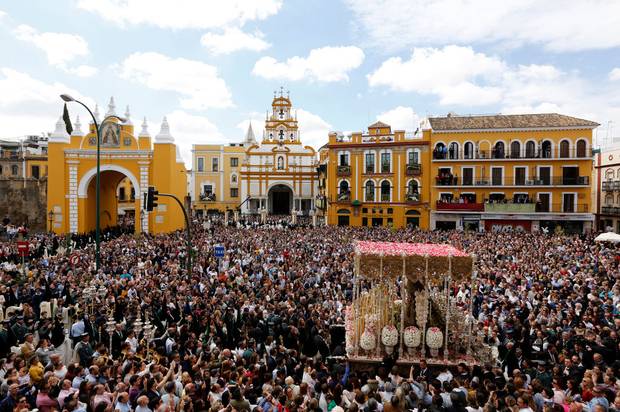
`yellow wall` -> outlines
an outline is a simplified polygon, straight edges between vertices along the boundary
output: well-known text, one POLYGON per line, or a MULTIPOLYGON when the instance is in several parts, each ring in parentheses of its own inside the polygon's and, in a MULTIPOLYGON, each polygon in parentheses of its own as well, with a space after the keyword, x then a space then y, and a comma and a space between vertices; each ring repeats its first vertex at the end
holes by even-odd
POLYGON ((392 131, 388 125, 381 125, 377 127, 369 126, 369 134, 353 133, 351 138, 340 138, 334 133, 329 135, 327 162, 327 189, 326 196, 328 203, 327 224, 338 225, 339 216, 349 216, 349 225, 356 226, 366 225, 371 226, 375 218, 375 223, 383 226, 404 227, 407 223, 407 218, 417 218, 419 227, 427 230, 429 222, 429 155, 428 140, 407 135, 402 131, 392 131), (415 175, 407 173, 408 151, 418 151, 418 162, 420 172, 415 175), (408 184, 412 179, 418 182, 418 201, 407 199, 408 184), (338 200, 340 182, 347 180, 351 192, 350 199, 338 200), (381 155, 384 151, 391 153, 391 169, 387 172, 381 171, 381 155), (350 173, 346 173, 343 169, 339 170, 340 156, 343 152, 349 154, 350 173), (390 199, 384 201, 381 196, 380 184, 385 181, 390 182, 390 199), (367 171, 365 167, 365 155, 369 152, 374 153, 374 172, 367 171), (370 180, 375 182, 374 201, 366 197, 366 183, 370 180), (357 200, 360 206, 355 206, 357 200), (407 215, 407 212, 417 214, 407 215))
POLYGON ((456 199, 463 193, 475 193, 477 202, 481 203, 493 193, 504 193, 507 199, 512 199, 515 193, 528 193, 531 199, 536 200, 539 193, 551 193, 552 212, 562 213, 562 193, 576 193, 579 212, 592 213, 590 180, 592 172, 592 159, 590 154, 592 135, 592 130, 551 130, 462 132, 454 133, 428 130, 424 131, 425 137, 431 141, 431 153, 439 142, 449 146, 453 142, 459 143, 459 159, 451 160, 443 160, 433 159, 431 166, 432 185, 431 200, 433 204, 440 198, 441 193, 452 193, 456 199), (538 167, 551 166, 552 185, 514 185, 515 167, 526 167, 526 180, 532 180, 539 175, 538 167), (539 142, 548 141, 552 143, 551 158, 525 158, 525 146, 527 141, 534 142, 538 154, 539 142), (579 175, 585 178, 588 184, 576 185, 560 185, 563 166, 575 166, 579 168, 579 175), (458 186, 438 185, 435 179, 440 168, 452 168, 452 174, 458 177, 458 186), (479 153, 484 152, 486 159, 463 159, 463 149, 465 142, 472 142, 474 147, 480 147, 479 153), (463 167, 474 167, 474 181, 483 180, 488 184, 467 186, 462 186, 463 167), (491 167, 503 167, 503 185, 492 185, 491 176, 491 167), (500 141, 505 142, 505 159, 492 159, 492 148, 500 141), (576 158, 575 144, 580 138, 587 142, 586 157, 576 158), (560 158, 559 145, 561 140, 569 140, 568 158, 560 158), (511 142, 519 141, 521 149, 518 159, 510 154, 511 142))
POLYGON ((243 200, 241 197, 241 168, 245 155, 245 148, 242 146, 216 145, 194 145, 193 150, 193 188, 195 195, 193 209, 204 210, 218 210, 223 212, 227 209, 235 209, 243 200), (200 197, 205 184, 211 185, 213 192, 216 196, 214 201, 201 200, 200 197), (199 158, 204 159, 204 167, 202 171, 198 170, 199 158), (212 166, 214 157, 218 162, 218 170, 214 172, 212 166), (231 197, 231 188, 237 188, 237 196, 231 197), (237 158, 237 166, 232 166, 231 160, 237 158), (233 175, 236 176, 236 183, 233 182, 233 175))

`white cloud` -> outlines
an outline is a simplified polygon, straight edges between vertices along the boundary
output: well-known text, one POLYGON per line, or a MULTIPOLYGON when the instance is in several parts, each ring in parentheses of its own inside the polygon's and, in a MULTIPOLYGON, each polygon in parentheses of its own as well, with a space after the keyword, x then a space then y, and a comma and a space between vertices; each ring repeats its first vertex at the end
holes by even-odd
POLYGON ((135 25, 146 24, 168 29, 207 29, 225 27, 233 25, 241 26, 246 22, 250 21, 263 20, 277 13, 282 5, 282 0, 229 0, 216 2, 200 0, 181 0, 177 1, 163 0, 79 0, 77 4, 79 8, 98 14, 103 18, 115 24, 122 25, 135 25))
POLYGON ((332 126, 319 116, 310 112, 300 108, 301 109, 297 109, 297 114, 298 124, 300 132, 301 144, 310 146, 317 150, 328 141, 328 134, 332 127, 332 126))
POLYGON ((264 57, 257 61, 252 72, 255 75, 268 79, 284 79, 294 81, 305 79, 314 80, 321 82, 326 82, 349 81, 348 72, 360 66, 364 59, 364 52, 359 48, 354 46, 332 47, 328 46, 311 50, 307 57, 303 57, 295 56, 288 59, 284 62, 278 62, 274 57, 264 57))
POLYGON ((188 109, 224 108, 232 106, 231 94, 224 80, 219 77, 216 67, 199 61, 180 58, 173 58, 154 52, 139 52, 129 55, 117 68, 120 77, 140 83, 154 90, 169 91, 177 92, 183 96, 180 100, 181 108, 188 109))
POLYGON ((96 67, 82 65, 75 68, 71 68, 66 65, 73 60, 89 55, 89 51, 88 44, 85 39, 78 35, 65 33, 45 32, 39 32, 34 28, 30 26, 22 24, 17 27, 13 32, 17 39, 30 43, 45 53, 49 64, 70 73, 75 74, 81 77, 89 77, 97 73, 96 67))
POLYGON ((263 33, 258 31, 253 34, 247 33, 238 28, 226 28, 223 33, 219 34, 210 32, 204 34, 201 38, 201 44, 211 53, 216 55, 223 54, 227 54, 238 51, 244 50, 257 51, 264 51, 272 45, 265 41, 263 33))
POLYGON ((620 80, 620 67, 616 68, 612 69, 609 74, 609 79, 613 81, 615 81, 620 80))
MULTIPOLYGON (((81 100, 89 106, 94 107, 94 102, 77 91, 59 82, 48 83, 34 78, 27 74, 4 66, 0 71, 0 124, 2 124, 2 134, 6 137, 12 137, 53 131, 56 123, 62 112, 62 102, 59 95, 63 93, 67 93, 81 100)), ((69 105, 72 121, 77 113, 81 115, 83 124, 87 113, 76 105, 69 105)))
POLYGON ((7 13, 1 10, 0 11, 0 18, 2 18, 7 15, 7 13))
POLYGON ((393 57, 383 62, 379 68, 367 76, 370 87, 386 86, 395 91, 416 92, 423 94, 435 94, 439 96, 442 104, 487 105, 498 101, 500 97, 498 88, 479 86, 473 82, 479 78, 492 79, 500 77, 506 66, 499 58, 486 56, 482 53, 476 53, 472 48, 451 45, 441 49, 429 48, 415 48, 410 59, 404 62, 400 57, 393 57))
POLYGON ((495 0, 392 0, 388 1, 364 0, 345 0, 361 25, 360 31, 368 34, 370 42, 374 45, 389 50, 405 48, 421 44, 438 45, 457 42, 461 44, 484 43, 496 43, 508 46, 519 46, 525 44, 541 45, 552 51, 565 52, 616 47, 620 45, 620 3, 616 0, 566 0, 562 1, 506 0, 499 2, 495 0), (597 22, 589 25, 583 22, 597 22))
POLYGON ((419 126, 420 118, 411 107, 397 106, 397 107, 382 113, 377 116, 377 120, 389 124, 392 128, 392 130, 399 130, 414 131, 419 126))
MULTIPOLYGON (((224 137, 215 124, 212 123, 207 117, 193 115, 181 110, 175 110, 167 115, 171 133, 175 138, 175 142, 179 147, 180 152, 187 169, 192 169, 192 157, 191 150, 193 144, 220 144, 225 143, 224 137)), ((159 124, 156 128, 151 127, 152 130, 158 130, 154 134, 151 130, 151 133, 154 137, 159 130, 159 124)))

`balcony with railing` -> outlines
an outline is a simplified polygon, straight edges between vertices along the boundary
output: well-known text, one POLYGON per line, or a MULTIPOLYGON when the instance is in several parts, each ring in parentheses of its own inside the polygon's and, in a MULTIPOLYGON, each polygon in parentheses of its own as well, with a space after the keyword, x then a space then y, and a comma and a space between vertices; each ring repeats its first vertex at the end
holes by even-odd
POLYGON ((349 191, 343 191, 345 192, 340 192, 337 196, 337 201, 340 202, 350 202, 351 200, 351 192, 349 191))
POLYGON ((558 150, 557 148, 553 150, 547 150, 539 149, 530 151, 522 149, 518 151, 502 150, 495 149, 489 150, 475 150, 466 152, 461 149, 453 151, 443 151, 435 149, 432 156, 433 160, 440 160, 444 161, 457 160, 495 160, 536 159, 590 159, 593 155, 591 149, 578 149, 558 150))
POLYGON ((607 215, 616 216, 620 216, 620 207, 604 206, 603 205, 601 212, 602 214, 607 215))
POLYGON ((484 212, 484 203, 464 203, 466 202, 460 203, 452 202, 436 201, 436 209, 439 211, 456 211, 479 212, 484 212))
POLYGON ((351 174, 351 166, 349 165, 339 165, 337 168, 337 176, 350 176, 351 174))
POLYGON ((386 174, 390 173, 390 163, 382 163, 381 166, 380 170, 382 174, 386 174))
POLYGON ((620 191, 620 181, 605 181, 603 182, 602 183, 602 190, 606 192, 613 191, 620 191))
POLYGON ((509 203, 485 203, 484 207, 484 211, 491 213, 532 213, 536 212, 536 203, 515 203, 511 202, 509 203))
POLYGON ((368 164, 366 165, 364 170, 364 174, 374 174, 375 172, 375 167, 374 163, 372 164, 368 164))
POLYGON ((200 196, 200 200, 206 202, 214 202, 216 201, 216 197, 215 193, 201 193, 200 196))
POLYGON ((419 191, 407 191, 405 198, 406 203, 411 204, 415 204, 420 202, 421 201, 421 197, 419 191))
POLYGON ((407 164, 406 167, 405 172, 407 176, 417 176, 421 175, 422 170, 421 169, 421 164, 417 163, 413 163, 415 164, 407 164))
POLYGON ((436 186, 477 186, 481 187, 496 186, 589 186, 590 182, 590 176, 561 177, 535 177, 531 179, 523 179, 522 177, 506 176, 503 179, 499 178, 481 178, 475 179, 458 177, 447 175, 436 176, 435 181, 436 186))

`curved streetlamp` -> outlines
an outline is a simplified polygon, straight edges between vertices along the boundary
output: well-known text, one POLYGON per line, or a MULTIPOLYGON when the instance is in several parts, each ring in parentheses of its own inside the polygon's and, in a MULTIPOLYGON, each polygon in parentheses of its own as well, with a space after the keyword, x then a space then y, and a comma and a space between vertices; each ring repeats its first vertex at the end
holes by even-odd
POLYGON ((95 237, 96 247, 95 251, 96 269, 98 271, 100 267, 100 144, 101 140, 100 135, 100 126, 110 119, 116 119, 122 122, 126 122, 125 118, 115 115, 109 115, 102 120, 101 125, 99 125, 96 118, 90 109, 82 102, 67 94, 61 94, 60 96, 63 101, 68 102, 76 102, 85 108, 89 113, 94 123, 97 137, 96 164, 96 232, 95 237))

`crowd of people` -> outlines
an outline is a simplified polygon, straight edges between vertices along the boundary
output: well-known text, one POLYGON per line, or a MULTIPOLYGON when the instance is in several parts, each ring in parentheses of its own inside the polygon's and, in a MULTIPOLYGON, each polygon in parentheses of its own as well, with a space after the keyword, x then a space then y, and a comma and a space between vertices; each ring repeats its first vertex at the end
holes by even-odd
POLYGON ((5 316, 0 331, 0 411, 129 411, 384 412, 411 410, 487 412, 620 411, 620 339, 620 286, 617 282, 620 253, 615 246, 595 243, 592 237, 542 234, 471 233, 409 229, 292 226, 278 222, 226 225, 222 218, 193 222, 192 272, 186 270, 185 232, 135 236, 116 231, 107 234, 101 246, 101 267, 96 270, 91 236, 70 240, 48 235, 30 236, 31 255, 22 269, 11 241, 0 243, 0 300, 5 316), (394 363, 398 353, 362 370, 347 362, 344 349, 344 312, 353 295, 353 240, 366 240, 449 243, 478 257, 474 284, 455 285, 452 295, 466 303, 473 299, 474 326, 499 353, 498 363, 433 369, 424 362, 404 370, 394 363), (156 328, 150 340, 138 326, 148 320, 156 328), (213 246, 224 245, 225 257, 217 260, 213 246), (95 286, 97 294, 83 292, 95 286), (114 331, 107 332, 108 323, 113 322, 114 331))

